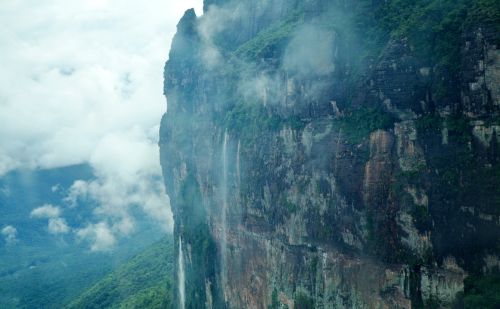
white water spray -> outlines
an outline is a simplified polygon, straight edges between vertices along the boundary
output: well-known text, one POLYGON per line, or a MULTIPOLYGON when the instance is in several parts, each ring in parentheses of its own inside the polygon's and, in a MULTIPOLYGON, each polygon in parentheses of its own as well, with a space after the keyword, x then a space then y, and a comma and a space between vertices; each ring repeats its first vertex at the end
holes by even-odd
POLYGON ((178 260, 178 281, 179 297, 180 309, 185 309, 185 278, 184 261, 182 247, 182 240, 179 236, 178 260))
POLYGON ((227 263, 227 222, 228 200, 228 190, 227 185, 228 181, 227 176, 228 172, 227 155, 227 145, 229 137, 227 131, 224 134, 224 139, 222 147, 222 159, 223 171, 221 187, 222 199, 222 204, 221 233, 221 255, 222 259, 221 264, 221 277, 223 286, 225 287, 227 283, 227 263))
POLYGON ((238 140, 237 152, 236 163, 236 172, 238 184, 240 184, 241 177, 240 162, 241 143, 241 140, 238 140))

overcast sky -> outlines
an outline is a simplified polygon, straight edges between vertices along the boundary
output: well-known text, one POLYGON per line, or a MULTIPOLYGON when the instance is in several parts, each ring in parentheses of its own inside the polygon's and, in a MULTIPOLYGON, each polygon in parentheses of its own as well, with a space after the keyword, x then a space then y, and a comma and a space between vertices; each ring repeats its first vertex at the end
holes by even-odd
MULTIPOLYGON (((167 107, 162 93, 163 69, 176 25, 185 10, 194 7, 199 15, 202 11, 202 0, 150 0, 146 1, 120 0, 1 0, 0 6, 0 176, 16 168, 52 168, 87 162, 95 169, 97 179, 91 183, 77 183, 73 191, 73 198, 79 194, 86 194, 102 203, 93 220, 96 230, 102 230, 104 225, 112 232, 129 230, 130 224, 127 212, 117 217, 116 210, 128 206, 111 199, 115 193, 131 191, 143 194, 146 202, 134 200, 147 211, 166 220, 167 214, 158 209, 164 202, 158 184, 149 182, 152 177, 160 175, 157 144, 159 120, 167 107)), ((79 235, 92 235, 91 231, 74 231, 79 235)))

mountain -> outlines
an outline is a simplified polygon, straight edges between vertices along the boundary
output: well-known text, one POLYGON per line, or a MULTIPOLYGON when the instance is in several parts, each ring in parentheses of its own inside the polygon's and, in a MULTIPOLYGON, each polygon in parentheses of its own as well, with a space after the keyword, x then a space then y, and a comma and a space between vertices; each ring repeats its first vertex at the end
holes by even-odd
POLYGON ((93 170, 86 164, 61 168, 41 170, 17 170, 0 178, 0 216, 1 220, 0 259, 0 308, 59 308, 75 299, 79 295, 122 263, 165 235, 164 231, 147 220, 141 221, 139 216, 136 233, 117 241, 116 246, 104 251, 91 251, 88 243, 80 240, 74 232, 52 233, 47 218, 39 218, 32 216, 32 211, 46 204, 58 206, 67 225, 73 228, 79 228, 91 218, 94 206, 91 201, 81 201, 77 207, 68 206, 65 200, 72 184, 78 180, 89 181, 94 179, 93 170), (12 234, 6 233, 10 230, 12 234))
POLYGON ((164 92, 168 100, 168 112, 163 116, 160 131, 160 160, 175 219, 176 279, 174 301, 181 308, 498 308, 500 252, 500 2, 493 0, 347 0, 269 1, 204 0, 204 14, 199 17, 191 9, 180 19, 164 74, 164 92))
POLYGON ((122 309, 129 308, 146 309, 163 308, 173 308, 171 295, 172 291, 171 284, 171 276, 173 272, 173 239, 169 236, 150 246, 99 281, 69 304, 66 308, 90 309, 107 308, 118 308, 122 309))

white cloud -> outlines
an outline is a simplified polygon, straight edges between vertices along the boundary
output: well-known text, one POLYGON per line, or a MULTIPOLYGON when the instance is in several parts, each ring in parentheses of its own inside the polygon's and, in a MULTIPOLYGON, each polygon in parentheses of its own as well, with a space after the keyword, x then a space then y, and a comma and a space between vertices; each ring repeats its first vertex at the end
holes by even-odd
POLYGON ((64 198, 64 201, 71 207, 75 207, 77 206, 79 197, 86 197, 88 190, 88 185, 86 181, 80 180, 76 180, 72 185, 69 190, 69 191, 68 195, 64 198))
POLYGON ((312 24, 306 24, 297 31, 286 49, 284 57, 284 67, 288 70, 309 78, 319 75, 328 75, 335 71, 334 59, 337 47, 335 34, 322 28, 312 24))
POLYGON ((60 208, 56 206, 54 206, 50 204, 44 204, 43 206, 33 209, 30 214, 30 217, 37 218, 55 218, 60 216, 61 212, 60 208))
POLYGON ((89 199, 93 201, 98 205, 94 210, 95 220, 107 219, 113 225, 113 232, 118 232, 127 235, 134 231, 135 225, 131 213, 135 210, 139 210, 148 215, 157 222, 167 231, 171 231, 173 224, 172 214, 169 205, 169 201, 164 189, 159 160, 159 154, 157 148, 157 141, 140 130, 134 128, 133 132, 124 132, 107 137, 96 148, 90 162, 95 169, 97 179, 89 181, 78 180, 72 186, 65 200, 71 206, 76 206, 79 200, 87 201, 89 199), (127 153, 126 157, 121 153, 127 153))
POLYGON ((93 223, 76 233, 79 237, 90 241, 92 250, 106 250, 111 248, 119 237, 129 235, 136 230, 134 215, 138 210, 147 215, 167 231, 171 232, 173 228, 173 220, 168 198, 165 192, 159 162, 159 153, 157 147, 157 138, 147 134, 138 128, 134 128, 130 131, 109 135, 98 144, 89 162, 95 169, 96 179, 88 181, 79 180, 74 182, 68 191, 65 201, 71 207, 76 207, 82 200, 85 205, 89 205, 88 201, 92 201, 95 206, 92 218, 86 218, 93 223))
POLYGON ((100 223, 87 225, 86 227, 77 231, 77 236, 81 239, 88 240, 91 244, 91 251, 102 251, 111 249, 116 243, 116 239, 112 232, 106 223, 102 222, 100 223))
POLYGON ((70 230, 66 222, 63 218, 50 218, 48 224, 48 229, 49 233, 54 234, 64 234, 69 232, 70 230))
POLYGON ((54 234, 65 234, 69 232, 71 228, 67 224, 65 219, 61 218, 60 217, 62 211, 59 207, 49 204, 44 204, 43 206, 33 209, 30 214, 30 217, 40 219, 48 219, 48 229, 49 233, 54 234))
POLYGON ((134 231, 135 230, 135 226, 134 221, 132 218, 133 217, 125 216, 119 222, 115 223, 114 227, 119 233, 124 235, 128 235, 134 231))
POLYGON ((9 245, 14 244, 16 241, 17 243, 17 229, 14 227, 10 225, 9 225, 2 228, 1 233, 4 238, 5 242, 9 245))
POLYGON ((193 6, 201 13, 202 0, 178 1, 154 0, 147 3, 129 0, 76 0, 21 1, 7 0, 0 3, 0 40, 2 44, 0 51, 0 158, 0 175, 12 169, 20 167, 38 167, 49 168, 85 162, 90 159, 96 146, 110 134, 127 130, 135 126, 146 131, 158 124, 161 116, 166 108, 162 94, 162 78, 163 66, 168 54, 169 43, 175 31, 175 26, 185 10, 193 6))
MULTIPOLYGON (((15 168, 51 168, 86 162, 91 164, 98 178, 92 182, 79 181, 74 183, 65 200, 70 206, 76 206, 80 198, 90 198, 98 203, 94 218, 85 218, 94 223, 77 233, 82 238, 92 238, 92 250, 100 250, 115 243, 115 235, 125 235, 134 231, 134 219, 131 214, 131 208, 139 208, 157 220, 167 230, 171 230, 172 218, 167 197, 162 185, 157 146, 158 125, 166 107, 163 95, 163 69, 175 27, 185 10, 194 6, 199 15, 202 11, 202 0, 173 1, 169 0, 134 1, 130 0, 66 0, 24 1, 6 0, 0 2, 0 68, 0 176, 15 168)), ((32 217, 49 218, 49 233, 67 233, 70 229, 60 216, 60 210, 48 207, 32 211, 32 217)))
POLYGON ((0 188, 0 193, 5 196, 8 197, 11 195, 11 191, 9 187, 10 186, 5 185, 4 186, 0 188))

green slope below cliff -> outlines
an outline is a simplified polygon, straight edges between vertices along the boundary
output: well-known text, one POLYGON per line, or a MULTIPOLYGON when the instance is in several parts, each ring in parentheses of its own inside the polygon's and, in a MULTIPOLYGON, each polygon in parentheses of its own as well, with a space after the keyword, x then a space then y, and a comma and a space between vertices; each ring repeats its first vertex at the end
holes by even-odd
POLYGON ((107 308, 172 308, 171 285, 171 279, 173 263, 173 243, 171 237, 167 237, 149 247, 140 254, 136 256, 87 290, 70 304, 66 308, 90 309, 107 308))

